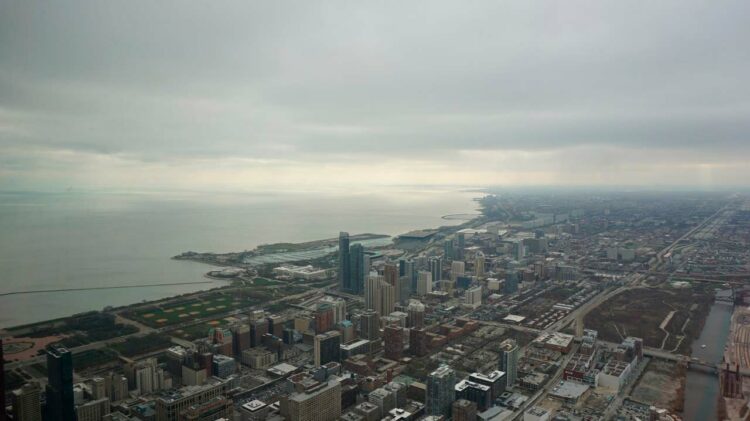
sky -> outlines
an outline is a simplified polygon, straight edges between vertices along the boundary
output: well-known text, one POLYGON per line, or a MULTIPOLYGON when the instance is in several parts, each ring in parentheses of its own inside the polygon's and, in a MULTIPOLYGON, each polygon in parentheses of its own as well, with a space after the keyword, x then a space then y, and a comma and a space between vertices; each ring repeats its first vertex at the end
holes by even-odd
POLYGON ((45 2, 3 0, 0 4, 0 190, 136 190, 165 189, 213 191, 338 188, 398 185, 511 186, 747 186, 750 182, 750 1, 648 1, 376 1, 235 1, 89 1, 45 2))

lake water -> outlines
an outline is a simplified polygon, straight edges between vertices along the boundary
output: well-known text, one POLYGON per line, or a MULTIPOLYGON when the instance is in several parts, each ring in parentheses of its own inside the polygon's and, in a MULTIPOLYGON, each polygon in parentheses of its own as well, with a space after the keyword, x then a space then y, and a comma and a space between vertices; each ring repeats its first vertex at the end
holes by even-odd
MULTIPOLYGON (((688 370, 686 381, 684 412, 684 421, 708 421, 717 419, 717 400, 719 392, 719 381, 718 376, 698 371, 688 370)), ((712 307, 700 336, 692 345, 692 356, 708 362, 721 362, 728 337, 733 307, 717 301, 712 307), (708 345, 702 349, 702 344, 708 345)))
MULTIPOLYGON (((199 263, 171 260, 170 257, 187 250, 221 252, 251 249, 260 244, 285 241, 297 242, 337 237, 339 231, 396 235, 414 229, 456 224, 462 221, 441 219, 442 215, 474 212, 477 206, 472 199, 482 194, 448 189, 417 189, 396 188, 364 193, 180 194, 84 194, 80 193, 46 194, 0 193, 0 293, 46 289, 136 285, 143 284, 206 281, 203 276, 211 267, 199 263)), ((27 294, 0 296, 0 328, 53 318, 112 305, 124 305, 224 285, 219 280, 204 284, 27 294)))

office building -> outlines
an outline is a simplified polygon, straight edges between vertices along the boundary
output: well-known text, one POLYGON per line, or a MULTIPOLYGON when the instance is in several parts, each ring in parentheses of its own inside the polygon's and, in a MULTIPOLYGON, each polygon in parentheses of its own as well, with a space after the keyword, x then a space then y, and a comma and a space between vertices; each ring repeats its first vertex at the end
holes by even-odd
POLYGON ((433 283, 442 279, 442 259, 438 257, 433 257, 429 259, 429 267, 433 283))
POLYGON ((223 419, 232 420, 234 416, 233 405, 233 401, 228 399, 223 396, 217 396, 205 402, 192 405, 183 411, 181 417, 181 421, 213 421, 223 419))
POLYGON ((243 404, 240 408, 241 421, 261 421, 266 419, 270 410, 269 405, 259 400, 253 400, 243 404))
POLYGON ((133 363, 127 364, 125 368, 126 375, 132 376, 134 387, 140 395, 148 394, 157 391, 170 388, 172 386, 171 381, 171 377, 159 366, 156 358, 150 358, 133 363))
POLYGON ((406 310, 407 310, 407 327, 412 328, 419 328, 424 327, 425 307, 426 306, 417 300, 410 300, 406 310))
POLYGON ((257 348, 253 349, 243 350, 241 363, 255 369, 263 369, 269 367, 277 361, 277 353, 268 350, 264 348, 257 348))
POLYGON ((390 314, 395 310, 396 296, 396 291, 395 286, 389 283, 384 280, 380 280, 377 285, 375 296, 375 310, 381 317, 390 314))
POLYGON ((349 234, 346 232, 340 232, 339 237, 339 246, 338 250, 339 254, 338 277, 340 290, 350 292, 351 290, 351 264, 349 252, 350 246, 349 234))
POLYGON ((218 355, 214 355, 212 361, 212 372, 214 376, 221 378, 227 378, 234 374, 236 370, 236 361, 232 358, 220 354, 218 355))
POLYGON ((460 259, 464 259, 464 251, 466 247, 465 237, 465 233, 459 232, 456 237, 457 243, 456 245, 455 258, 460 259))
POLYGON ((208 342, 213 345, 212 350, 213 352, 232 357, 234 356, 233 335, 229 328, 219 327, 210 327, 208 333, 208 342))
POLYGON ((379 388, 372 391, 368 396, 368 402, 369 402, 378 407, 378 415, 379 419, 380 419, 386 416, 390 410, 396 407, 396 398, 394 394, 384 388, 379 388))
POLYGON ((333 325, 336 325, 347 319, 347 312, 346 301, 342 298, 325 295, 320 301, 319 303, 318 309, 320 309, 320 305, 329 305, 333 312, 333 325))
POLYGON ((404 266, 404 272, 402 276, 406 276, 410 281, 410 293, 416 293, 417 287, 417 268, 415 262, 411 260, 406 260, 404 266))
POLYGON ((465 262, 461 261, 453 261, 451 264, 451 279, 454 283, 456 281, 457 277, 462 276, 464 275, 465 271, 465 262))
POLYGON ((379 326, 379 317, 377 313, 373 310, 365 310, 360 317, 360 337, 364 339, 371 340, 376 340, 380 337, 379 326))
POLYGON ((76 407, 77 421, 100 421, 102 418, 110 413, 110 403, 109 399, 105 397, 105 398, 90 401, 76 407))
POLYGON ((314 363, 316 367, 332 362, 340 362, 340 354, 341 336, 338 331, 331 331, 326 333, 316 335, 314 339, 314 363))
POLYGON ((332 305, 328 303, 322 303, 318 304, 314 314, 315 326, 315 332, 319 334, 324 333, 333 329, 335 323, 334 320, 334 310, 332 305))
POLYGON ((410 289, 411 281, 407 276, 402 276, 397 279, 395 288, 396 298, 396 302, 400 304, 406 304, 408 301, 411 294, 411 287, 410 289))
POLYGON ((492 404, 492 391, 490 386, 485 385, 473 382, 469 380, 463 380, 458 383, 455 386, 456 399, 464 399, 476 403, 478 409, 481 411, 488 409, 492 404))
POLYGON ((326 380, 321 382, 310 380, 306 380, 300 387, 295 387, 295 391, 285 398, 282 398, 281 405, 282 414, 287 419, 291 421, 312 421, 337 420, 341 415, 341 383, 336 377, 331 377, 326 380))
POLYGON ((156 412, 155 421, 179 421, 183 412, 192 406, 201 404, 221 395, 223 390, 223 384, 219 382, 215 382, 202 386, 189 386, 176 391, 164 392, 155 401, 155 408, 156 412))
POLYGON ((76 421, 76 415, 74 403, 72 354, 65 347, 53 347, 47 350, 47 360, 48 382, 46 389, 46 414, 45 421, 76 421))
POLYGON ((233 339, 233 354, 236 358, 240 358, 243 351, 251 347, 250 330, 250 326, 244 322, 242 323, 236 323, 231 326, 230 329, 233 339))
POLYGON ((520 279, 520 273, 516 270, 511 270, 506 273, 506 277, 505 282, 503 288, 503 292, 507 294, 512 294, 518 292, 518 286, 520 279))
POLYGON ((455 257, 455 249, 454 245, 453 240, 449 239, 445 239, 443 245, 443 257, 447 262, 451 262, 455 257))
POLYGON ((455 371, 446 365, 443 365, 428 375, 427 382, 426 407, 426 414, 431 415, 450 417, 451 408, 452 404, 455 400, 455 388, 456 380, 455 371))
POLYGON ((482 286, 477 286, 466 290, 464 299, 464 303, 467 307, 476 308, 482 305, 482 286))
POLYGON ((429 339, 427 335, 427 331, 423 328, 412 328, 409 332, 410 337, 409 340, 409 348, 410 354, 419 357, 424 356, 428 354, 428 347, 429 339))
POLYGON ((390 263, 386 263, 383 270, 383 276, 385 281, 391 285, 396 286, 396 281, 399 277, 399 269, 397 265, 390 263))
POLYGON ((499 370, 505 373, 506 377, 506 387, 512 387, 517 379, 517 369, 520 350, 515 340, 511 339, 507 339, 500 344, 499 357, 499 370))
POLYGON ((262 336, 269 332, 269 326, 268 321, 264 318, 256 318, 250 322, 250 333, 251 347, 256 347, 262 345, 262 336))
POLYGON ((367 279, 366 278, 364 300, 366 309, 375 310, 376 308, 376 298, 378 291, 378 285, 385 279, 381 276, 377 275, 369 275, 367 279))
POLYGON ((417 288, 417 295, 421 296, 425 296, 431 292, 432 292, 432 286, 433 278, 431 273, 427 271, 421 271, 418 273, 417 288))
POLYGON ((496 370, 486 374, 476 372, 469 375, 469 379, 470 381, 490 387, 492 396, 491 399, 493 401, 499 397, 506 390, 506 375, 504 372, 496 370))
POLYGON ((349 292, 353 294, 361 294, 364 289, 365 279, 369 272, 369 267, 366 265, 364 249, 361 244, 353 244, 349 250, 350 272, 350 277, 349 292))
POLYGON ((477 417, 477 408, 476 403, 463 399, 459 399, 452 403, 452 421, 476 421, 477 417))
MULTIPOLYGON (((42 421, 41 400, 40 402, 41 388, 37 382, 30 382, 25 384, 19 389, 13 391, 11 395, 12 412, 14 421, 42 421)), ((3 404, 2 412, 4 416, 5 409, 3 404)))
POLYGON ((475 259, 474 266, 474 272, 476 277, 480 278, 485 276, 485 258, 482 254, 478 254, 475 259))
MULTIPOLYGON (((187 353, 186 349, 181 346, 175 346, 167 349, 166 354, 165 352, 166 366, 167 370, 172 376, 177 377, 181 377, 181 368, 187 357, 187 353)), ((249 334, 247 338, 249 344, 249 334)), ((249 325, 248 330, 249 332, 249 325)))
POLYGON ((404 346, 404 331, 402 327, 390 325, 385 327, 384 331, 385 353, 386 358, 396 361, 401 360, 404 346))
POLYGON ((345 344, 353 341, 356 339, 354 325, 350 320, 342 320, 338 325, 338 330, 341 334, 341 342, 345 344))

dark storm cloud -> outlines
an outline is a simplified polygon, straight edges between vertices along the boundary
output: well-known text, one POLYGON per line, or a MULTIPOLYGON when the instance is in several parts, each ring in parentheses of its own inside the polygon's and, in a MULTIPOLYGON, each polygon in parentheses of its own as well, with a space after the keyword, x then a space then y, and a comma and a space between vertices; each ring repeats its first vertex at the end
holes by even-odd
MULTIPOLYGON (((6 2, 0 8, 0 148, 19 157, 18 162, 33 162, 36 151, 63 152, 114 156, 125 160, 149 162, 231 158, 280 160, 313 165, 324 161, 347 162, 411 158, 445 164, 466 152, 514 152, 555 153, 574 148, 621 149, 646 161, 708 157, 712 165, 736 161, 738 154, 750 152, 750 85, 745 80, 750 71, 749 26, 750 3, 677 1, 646 2, 596 1, 562 2, 384 2, 361 4, 350 2, 73 2, 61 3, 6 2)), ((605 162, 592 159, 580 163, 581 170, 598 171, 605 162)), ((38 172, 39 163, 27 167, 38 172)), ((14 164, 15 175, 24 172, 14 164)))

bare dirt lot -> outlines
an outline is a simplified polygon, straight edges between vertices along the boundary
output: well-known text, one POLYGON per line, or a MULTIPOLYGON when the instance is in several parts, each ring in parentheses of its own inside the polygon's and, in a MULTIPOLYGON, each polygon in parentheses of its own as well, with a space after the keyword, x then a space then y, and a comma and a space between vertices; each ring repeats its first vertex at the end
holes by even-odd
POLYGON ((640 402, 662 408, 673 409, 682 408, 682 394, 681 389, 685 376, 685 369, 677 366, 676 363, 658 360, 652 360, 639 379, 631 394, 631 398, 640 402))
POLYGON ((713 301, 713 291, 709 286, 697 285, 692 287, 682 288, 641 288, 626 291, 606 301, 587 315, 584 321, 585 327, 597 330, 600 338, 613 342, 620 342, 624 337, 631 336, 643 338, 645 346, 658 348, 687 355, 690 351, 690 344, 700 333, 713 301))

